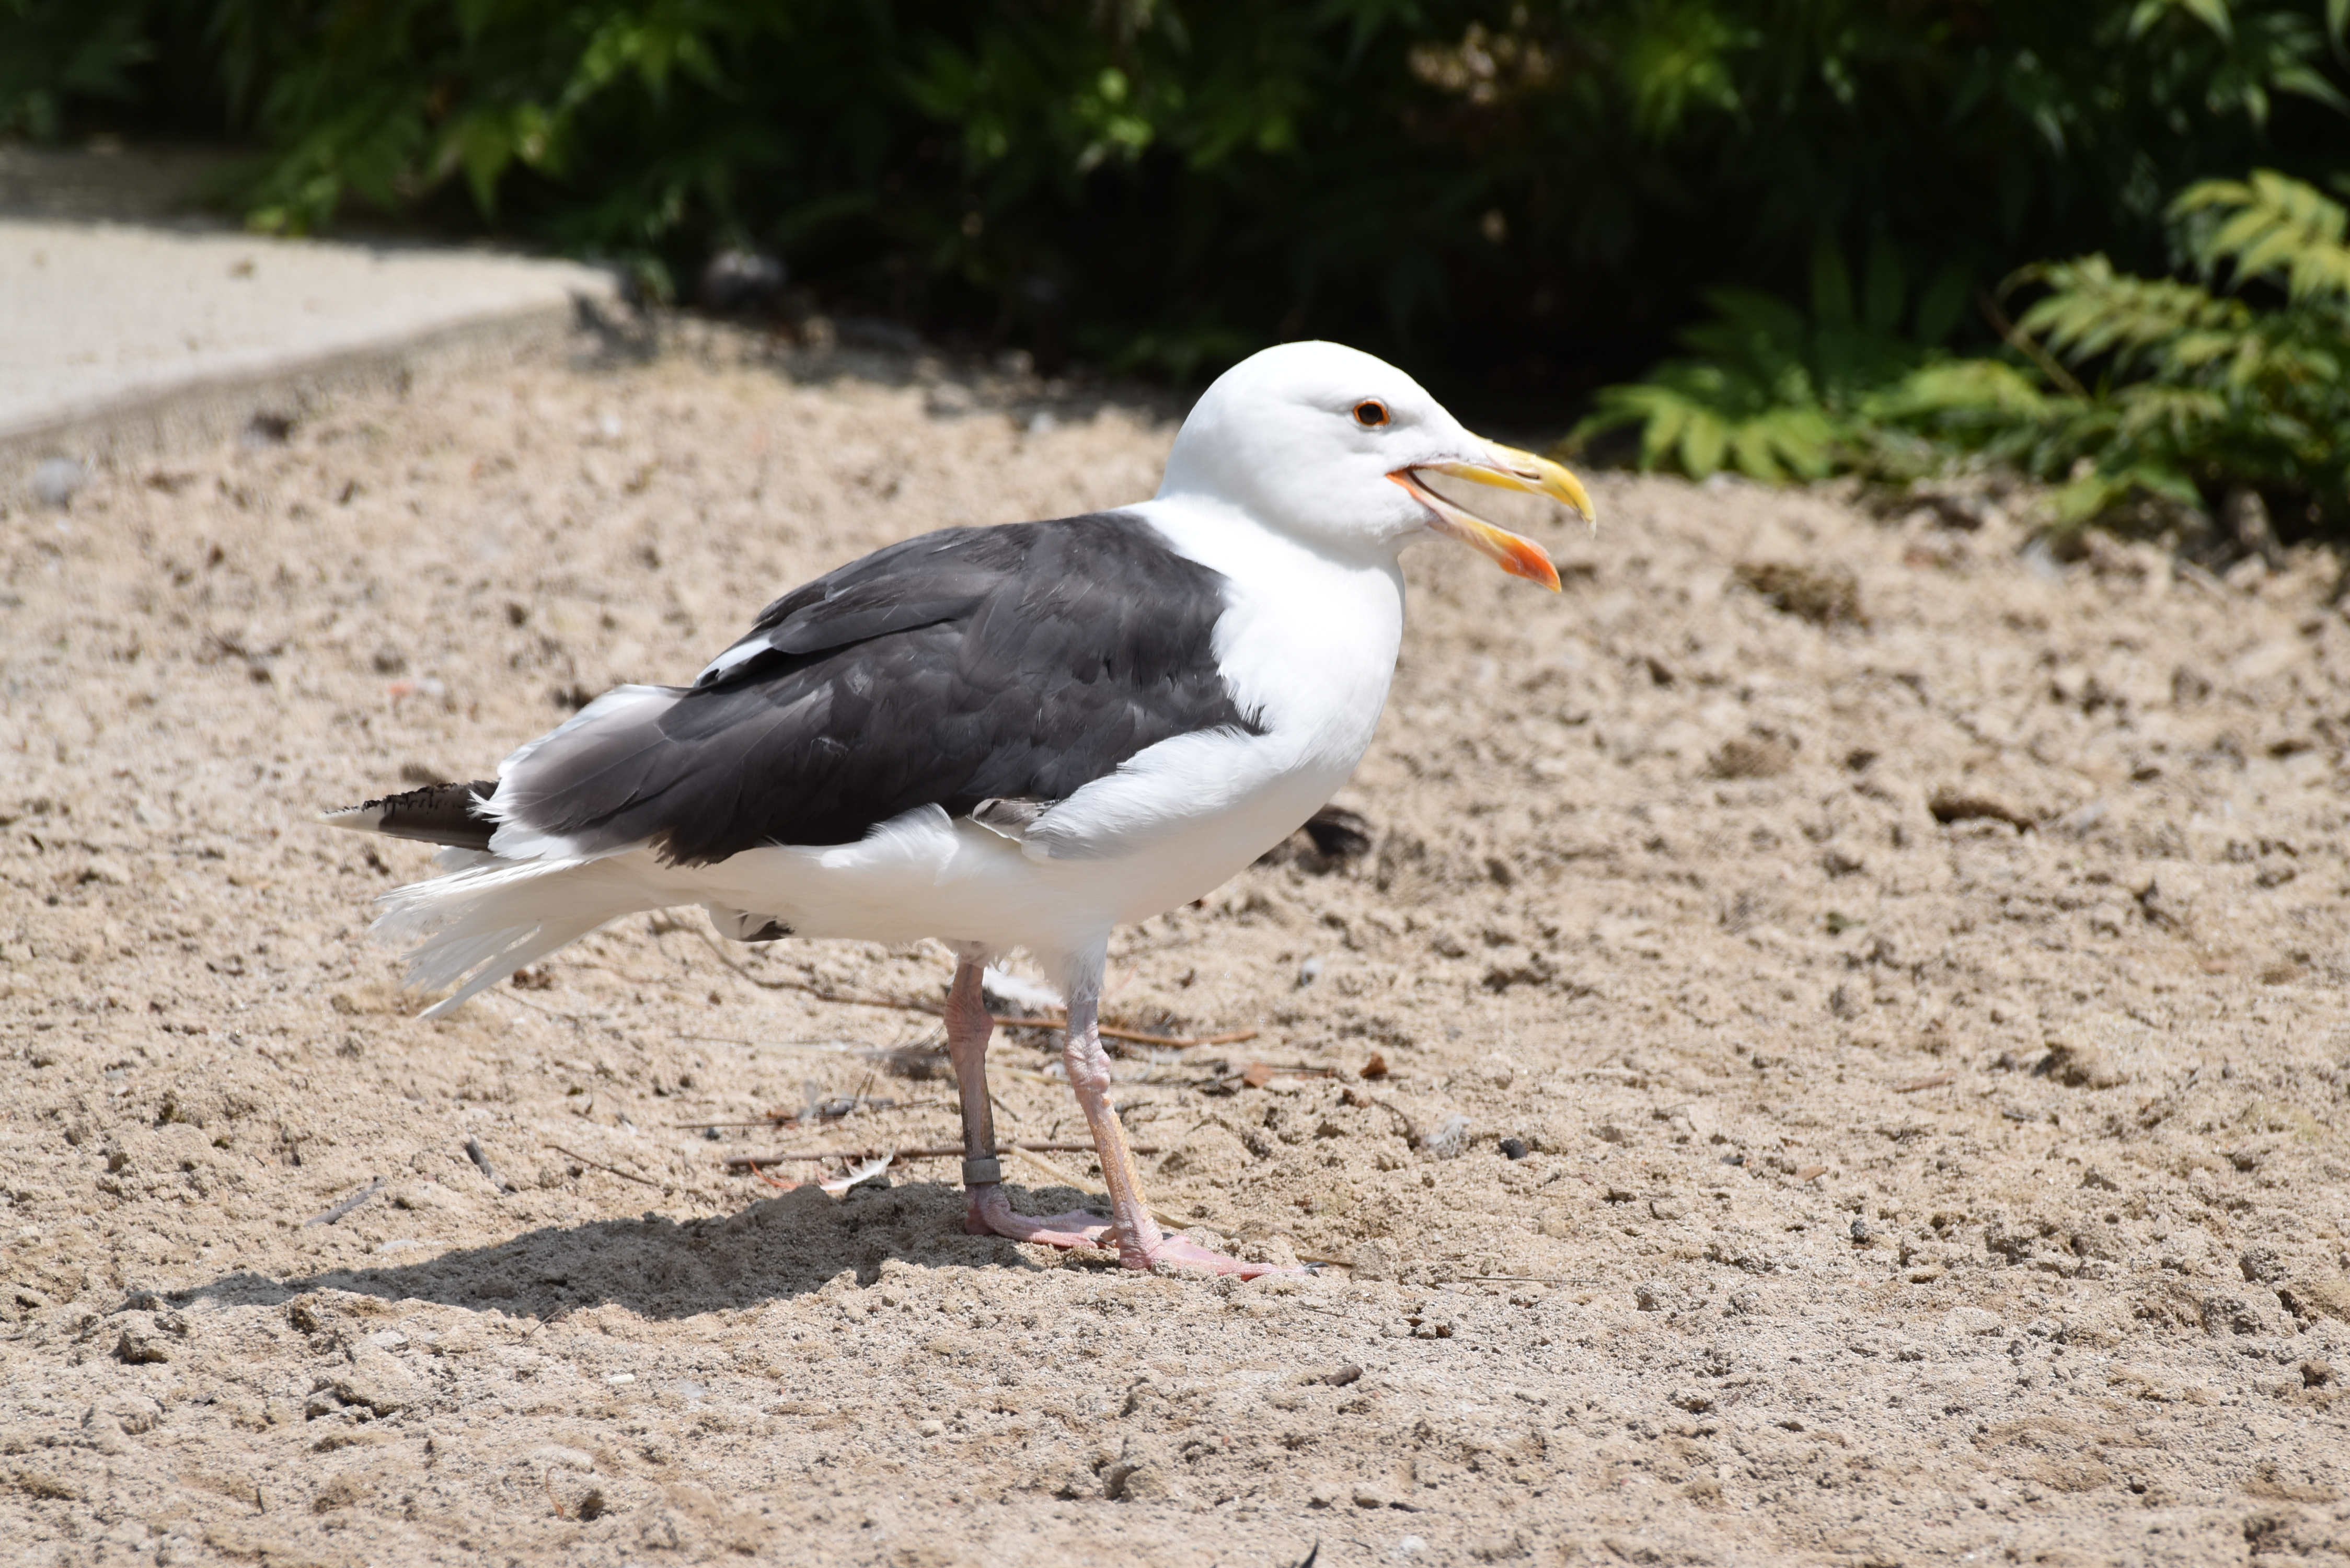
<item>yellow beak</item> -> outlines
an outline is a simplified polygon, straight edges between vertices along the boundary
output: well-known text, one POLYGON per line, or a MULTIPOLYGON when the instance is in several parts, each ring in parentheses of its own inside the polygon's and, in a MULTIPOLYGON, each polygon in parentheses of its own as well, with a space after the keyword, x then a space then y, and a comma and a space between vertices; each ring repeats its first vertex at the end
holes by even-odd
POLYGON ((1420 472, 1432 472, 1485 485, 1544 495, 1572 508, 1596 528, 1596 510, 1580 480, 1564 467, 1538 455, 1485 441, 1489 461, 1450 460, 1397 471, 1388 476, 1435 514, 1434 530, 1462 541, 1500 564, 1504 571, 1559 590, 1561 582, 1547 553, 1534 541, 1482 520, 1428 489, 1418 478, 1420 472))

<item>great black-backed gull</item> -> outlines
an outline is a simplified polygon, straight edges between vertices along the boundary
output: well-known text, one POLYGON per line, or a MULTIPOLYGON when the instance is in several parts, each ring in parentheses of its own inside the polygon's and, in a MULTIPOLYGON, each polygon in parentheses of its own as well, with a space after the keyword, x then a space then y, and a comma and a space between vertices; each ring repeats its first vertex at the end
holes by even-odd
POLYGON ((1559 464, 1472 436, 1407 374, 1336 344, 1296 343, 1263 351, 1228 371, 1200 399, 1178 434, 1156 497, 1116 512, 919 535, 840 567, 775 601, 688 687, 619 687, 504 761, 495 781, 413 790, 328 815, 338 825, 442 844, 442 875, 389 894, 378 934, 411 946, 408 983, 449 992, 435 1014, 619 917, 698 902, 729 938, 942 939, 958 956, 947 1008, 948 1045, 961 1091, 969 1229, 1062 1246, 1094 1245, 1107 1232, 1127 1266, 1190 1265, 1241 1274, 1264 1272, 1160 1231, 1146 1204, 1115 1106, 1097 1018, 1108 931, 1201 898, 1289 836, 1349 777, 1372 737, 1399 655, 1405 602, 1399 552, 1431 532, 1461 540, 1516 575, 1558 587, 1547 554, 1428 489, 1430 473, 1544 495, 1593 516, 1585 488, 1559 464), (980 990, 983 965, 1016 947, 1042 961, 1068 1002, 1065 1064, 1099 1154, 1113 1214, 1018 1215, 1004 1196, 983 1072, 991 1026, 980 990))

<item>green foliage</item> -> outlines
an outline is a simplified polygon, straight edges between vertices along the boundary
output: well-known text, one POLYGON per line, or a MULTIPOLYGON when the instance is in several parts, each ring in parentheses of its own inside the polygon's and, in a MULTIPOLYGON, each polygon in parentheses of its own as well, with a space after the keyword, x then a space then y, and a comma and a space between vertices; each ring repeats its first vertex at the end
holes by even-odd
POLYGON ((2060 522, 2085 522, 2140 493, 2198 505, 2241 486, 2311 511, 2338 526, 2350 520, 2350 246, 2344 245, 2345 209, 2312 187, 2264 170, 2245 182, 2209 181, 2189 187, 2169 209, 2195 280, 2142 278, 2116 272, 2102 254, 2029 269, 2020 278, 2047 290, 2016 323, 2011 339, 2037 375, 2036 400, 1996 411, 1966 396, 1912 399, 1918 416, 2043 479, 2064 481, 2054 498, 2060 522))
MULTIPOLYGON (((1849 314, 1866 324, 1904 282, 1904 332, 1919 342, 1979 328, 1963 308, 1972 291, 2036 256, 2103 251, 2126 270, 2162 269, 2162 192, 2261 163, 2307 180, 2350 162, 2340 0, 1971 0, 1961 5, 1820 0, 1338 0, 1280 5, 1230 0, 0 0, 0 128, 47 138, 98 128, 238 137, 256 151, 242 202, 261 227, 315 232, 361 206, 632 261, 645 276, 686 276, 723 244, 774 248, 827 300, 943 331, 1191 375, 1278 336, 1338 336, 1513 386, 1575 389, 1645 364, 1707 291, 1733 286, 1801 297, 1819 254, 1865 258, 1849 314)), ((1802 472, 1817 443, 1794 430, 1748 447, 1802 472)), ((1835 381, 1837 344, 1813 340, 1789 350, 1814 382, 1835 381)))
POLYGON ((66 104, 76 101, 120 104, 135 97, 131 73, 151 57, 143 6, 138 0, 109 0, 69 5, 55 0, 0 0, 0 135, 16 130, 47 141, 61 132, 66 104))
POLYGON ((1874 410, 1879 392, 1921 367, 1927 354, 1920 343, 1947 338, 1964 295, 1964 275, 1949 267, 1913 300, 1897 254, 1881 243, 1867 258, 1856 309, 1849 270, 1838 253, 1823 245, 1813 257, 1811 315, 1755 291, 1724 288, 1707 293, 1715 316, 1676 335, 1698 357, 1665 361, 1643 382, 1606 388, 1596 396, 1595 411, 1569 434, 1571 446, 1624 426, 1638 428, 1642 468, 1669 467, 1700 477, 1726 468, 1765 482, 1817 478, 1860 462, 1884 471, 1916 465, 1929 453, 1886 426, 1874 410))
POLYGON ((2207 276, 2230 266, 2239 277, 2258 276, 2282 265, 2288 293, 2295 303, 2325 296, 2350 296, 2350 263, 2345 263, 2344 208, 2313 189, 2270 171, 2260 171, 2248 184, 2224 181, 2205 182, 2188 191, 2172 205, 2173 215, 2192 220, 2186 234, 2189 252, 2207 276))
POLYGON ((1641 385, 1608 389, 1581 435, 1624 423, 1641 427, 1643 463, 1700 474, 1728 466, 1765 480, 1847 469, 1908 478, 1921 451, 1944 462, 1961 454, 2003 462, 2053 484, 2055 521, 2075 526, 2147 495, 2187 506, 2209 505, 2232 489, 2251 489, 2341 526, 2350 513, 2350 255, 2344 207, 2308 185, 2263 170, 2249 179, 2193 184, 2169 206, 2176 242, 2193 276, 2146 278, 2117 271, 2103 254, 2025 267, 2007 286, 2042 291, 2006 334, 2007 358, 1927 358, 1889 344, 1826 370, 1820 348, 1837 329, 1768 300, 1724 299, 1718 320, 1684 335, 1708 359, 1667 362, 1641 385))

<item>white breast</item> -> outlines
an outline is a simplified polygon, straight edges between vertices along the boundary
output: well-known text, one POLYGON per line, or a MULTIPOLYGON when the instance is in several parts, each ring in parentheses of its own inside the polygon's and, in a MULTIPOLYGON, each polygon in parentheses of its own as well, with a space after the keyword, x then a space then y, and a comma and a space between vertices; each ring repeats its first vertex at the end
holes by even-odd
POLYGON ((1229 608, 1216 628, 1216 651, 1242 710, 1261 714, 1266 729, 1298 744, 1302 756, 1352 770, 1367 748, 1386 700, 1400 647, 1405 597, 1401 568, 1385 550, 1344 560, 1264 528, 1237 511, 1189 499, 1154 502, 1138 509, 1185 556, 1225 576, 1229 608))
POLYGON ((1238 862, 1216 872, 1218 882, 1292 832, 1350 776, 1373 736, 1391 680, 1401 636, 1404 587, 1393 560, 1340 561, 1262 527, 1238 511, 1187 498, 1136 507, 1183 555, 1223 575, 1228 607, 1217 625, 1213 649, 1240 710, 1253 718, 1260 733, 1213 732, 1181 736, 1150 747, 1049 812, 1028 836, 1030 857, 1055 860, 1126 858, 1169 836, 1201 845, 1229 837, 1238 862))

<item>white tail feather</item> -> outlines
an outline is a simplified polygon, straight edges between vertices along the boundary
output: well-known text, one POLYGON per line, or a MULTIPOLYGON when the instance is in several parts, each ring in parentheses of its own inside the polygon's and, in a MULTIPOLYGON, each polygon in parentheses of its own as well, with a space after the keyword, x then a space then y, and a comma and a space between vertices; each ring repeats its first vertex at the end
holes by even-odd
POLYGON ((371 928, 379 940, 411 947, 403 982, 411 989, 432 991, 458 987, 421 1015, 439 1018, 506 976, 618 919, 673 901, 674 894, 654 888, 603 858, 520 862, 487 857, 471 867, 394 890, 381 898, 386 909, 371 928))

